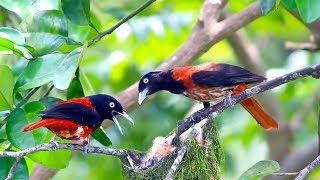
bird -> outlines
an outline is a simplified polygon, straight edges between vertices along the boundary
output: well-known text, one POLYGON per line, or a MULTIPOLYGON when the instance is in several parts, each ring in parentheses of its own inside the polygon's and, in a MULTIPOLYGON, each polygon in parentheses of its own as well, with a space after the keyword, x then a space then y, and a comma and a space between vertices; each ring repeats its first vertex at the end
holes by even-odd
POLYGON ((109 95, 103 94, 94 95, 82 97, 59 101, 48 107, 44 110, 39 112, 41 120, 37 121, 26 126, 22 130, 23 132, 30 131, 40 127, 44 127, 55 133, 51 141, 55 141, 55 136, 59 136, 61 138, 75 141, 79 144, 84 146, 88 144, 89 140, 88 136, 92 132, 101 126, 101 125, 105 118, 114 122, 118 128, 121 134, 124 134, 117 120, 116 115, 120 115, 124 117, 133 124, 135 123, 130 116, 124 111, 122 106, 116 99, 109 95))
MULTIPOLYGON (((226 102, 230 102, 231 98, 230 97, 247 89, 247 84, 261 82, 266 80, 265 77, 255 74, 241 67, 229 64, 210 62, 192 66, 176 67, 169 70, 149 72, 142 77, 139 82, 138 89, 139 93, 138 102, 140 105, 147 96, 162 90, 168 91, 174 94, 181 94, 192 99, 203 102, 204 107, 207 108, 212 104, 216 104, 224 100, 226 102)), ((272 128, 278 128, 278 124, 262 107, 254 98, 248 98, 240 102, 240 103, 255 119, 264 129, 268 130, 272 128)))

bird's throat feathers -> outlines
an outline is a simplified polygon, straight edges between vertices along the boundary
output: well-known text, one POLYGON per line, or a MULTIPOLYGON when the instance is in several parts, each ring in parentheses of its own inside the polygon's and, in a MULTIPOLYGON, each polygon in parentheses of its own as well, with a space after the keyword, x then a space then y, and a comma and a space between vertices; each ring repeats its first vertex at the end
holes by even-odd
POLYGON ((176 80, 172 77, 172 73, 169 69, 169 71, 162 71, 155 75, 153 83, 151 89, 149 90, 157 92, 155 91, 165 90, 175 94, 179 94, 183 93, 186 89, 186 88, 181 81, 176 80))

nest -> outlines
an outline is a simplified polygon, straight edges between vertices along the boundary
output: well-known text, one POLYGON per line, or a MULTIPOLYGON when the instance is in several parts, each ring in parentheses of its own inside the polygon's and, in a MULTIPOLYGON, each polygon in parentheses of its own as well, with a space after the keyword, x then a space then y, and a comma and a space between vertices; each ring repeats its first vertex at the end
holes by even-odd
MULTIPOLYGON (((189 147, 183 159, 174 175, 174 179, 198 179, 205 180, 220 179, 220 168, 219 168, 223 161, 224 157, 222 149, 218 139, 218 135, 217 128, 212 120, 210 124, 209 122, 204 128, 204 132, 206 139, 206 147, 200 147, 194 138, 190 138, 186 141, 189 141, 189 147)), ((167 157, 159 163, 153 167, 141 171, 135 172, 123 166, 123 175, 125 179, 164 179, 176 157, 176 152, 167 157)))

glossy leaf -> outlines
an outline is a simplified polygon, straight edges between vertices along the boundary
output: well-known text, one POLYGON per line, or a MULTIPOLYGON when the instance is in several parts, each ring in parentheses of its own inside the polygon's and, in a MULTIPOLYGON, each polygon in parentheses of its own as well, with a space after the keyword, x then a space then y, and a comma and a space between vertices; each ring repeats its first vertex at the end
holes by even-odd
POLYGON ((286 8, 290 9, 292 9, 296 8, 296 4, 295 0, 281 0, 282 6, 283 4, 286 8))
POLYGON ((61 6, 63 11, 67 18, 71 20, 73 22, 81 25, 90 24, 90 1, 88 0, 76 0, 78 1, 70 0, 65 0, 61 1, 61 6))
POLYGON ((0 65, 0 80, 1 78, 0 85, 0 111, 6 110, 10 110, 12 108, 13 102, 13 94, 14 78, 12 73, 9 67, 5 65, 0 65))
POLYGON ((59 65, 53 77, 53 83, 56 88, 62 90, 64 90, 68 88, 73 78, 77 68, 78 68, 81 58, 82 58, 81 55, 83 48, 81 47, 79 47, 68 54, 59 65))
POLYGON ((18 45, 22 45, 25 44, 25 40, 23 36, 18 30, 8 27, 0 27, 0 37, 7 39, 14 43, 18 45))
POLYGON ((23 127, 27 125, 28 124, 24 110, 20 108, 16 108, 16 109, 12 111, 8 117, 8 120, 6 124, 6 131, 8 138, 8 139, 12 144, 14 146, 20 149, 24 149, 35 145, 35 142, 33 137, 32 132, 22 132, 23 127))
POLYGON ((68 36, 68 27, 67 20, 65 16, 62 11, 58 10, 49 10, 45 11, 41 11, 34 14, 33 16, 26 19, 21 23, 20 28, 23 32, 45 32, 55 34, 59 34, 63 36, 68 36))
POLYGON ((105 146, 109 146, 112 145, 112 144, 111 140, 110 140, 102 127, 98 128, 97 127, 97 131, 96 129, 95 131, 91 133, 91 136, 103 145, 105 146))
POLYGON ((95 94, 94 90, 88 78, 84 72, 80 69, 79 78, 80 82, 81 82, 84 93, 84 95, 88 96, 89 95, 95 94))
POLYGON ((27 66, 19 76, 15 85, 15 92, 18 92, 37 87, 41 86, 51 81, 53 76, 57 69, 56 69, 59 65, 60 62, 64 59, 65 55, 63 54, 50 54, 37 58, 36 60, 29 62, 27 66))
POLYGON ((260 0, 260 7, 263 15, 265 15, 269 13, 273 8, 277 6, 277 4, 281 1, 279 0, 260 0))
POLYGON ((84 96, 83 88, 82 87, 81 83, 79 79, 79 77, 74 77, 76 78, 73 78, 70 85, 67 90, 67 99, 76 98, 76 97, 80 97, 84 96))
POLYGON ((15 54, 19 56, 25 57, 27 59, 32 59, 32 55, 30 53, 29 49, 23 46, 21 46, 14 44, 15 43, 5 38, 0 37, 0 53, 5 54, 15 54))
POLYGON ((66 38, 62 36, 54 34, 42 32, 36 32, 34 33, 25 33, 26 44, 34 48, 35 50, 33 56, 37 56, 36 57, 52 53, 53 52, 66 41, 66 38))
POLYGON ((239 179, 241 180, 245 180, 261 178, 262 177, 270 174, 274 172, 276 172, 280 170, 280 166, 279 166, 278 162, 270 160, 262 160, 255 164, 251 167, 245 172, 241 175, 239 179))
POLYGON ((295 0, 296 4, 297 7, 301 17, 304 22, 309 23, 310 23, 317 19, 320 15, 320 10, 319 12, 320 6, 320 1, 310 0, 295 0))
POLYGON ((42 97, 39 101, 46 107, 47 107, 55 103, 56 102, 61 100, 61 99, 54 97, 42 97))
MULTIPOLYGON (((24 158, 22 158, 20 162, 18 164, 13 174, 12 180, 27 180, 29 179, 28 170, 26 163, 24 158)), ((6 179, 7 176, 10 169, 15 161, 15 158, 4 157, 0 157, 0 179, 6 179)))

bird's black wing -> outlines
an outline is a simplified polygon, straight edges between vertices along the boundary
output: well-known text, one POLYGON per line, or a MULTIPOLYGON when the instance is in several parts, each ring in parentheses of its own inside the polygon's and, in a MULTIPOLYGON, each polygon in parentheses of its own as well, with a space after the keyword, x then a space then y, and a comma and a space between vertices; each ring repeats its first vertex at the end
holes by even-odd
POLYGON ((68 103, 55 104, 42 111, 40 111, 41 116, 43 119, 48 118, 53 118, 64 119, 72 121, 77 123, 77 124, 94 127, 100 127, 103 120, 103 119, 96 111, 86 106, 79 103, 73 102, 66 102, 68 103))
POLYGON ((205 70, 197 72, 192 75, 191 76, 192 81, 197 84, 206 86, 211 87, 232 86, 237 85, 243 83, 247 84, 249 83, 260 82, 264 80, 266 80, 266 78, 262 76, 254 74, 247 70, 237 66, 226 64, 217 64, 217 65, 213 67, 209 70, 205 70))

